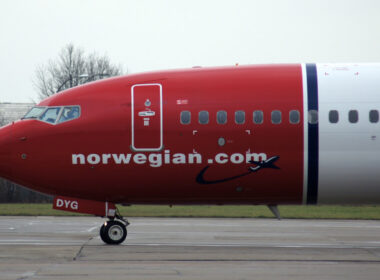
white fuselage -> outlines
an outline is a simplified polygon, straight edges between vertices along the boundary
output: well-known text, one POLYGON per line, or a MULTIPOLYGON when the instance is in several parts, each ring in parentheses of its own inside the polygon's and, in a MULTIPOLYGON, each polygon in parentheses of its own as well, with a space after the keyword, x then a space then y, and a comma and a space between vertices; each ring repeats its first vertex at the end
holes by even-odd
MULTIPOLYGON (((318 167, 318 196, 317 200, 318 204, 335 203, 380 203, 380 123, 378 116, 380 109, 380 64, 317 64, 318 98, 318 124, 319 128, 318 137, 319 152, 318 167)), ((309 125, 307 116, 308 110, 305 110, 305 170, 307 170, 308 158, 308 141, 307 137, 309 125)), ((304 96, 306 109, 307 107, 307 96, 304 96)), ((304 89, 308 79, 304 78, 304 89)), ((306 203, 306 191, 303 199, 306 203)))

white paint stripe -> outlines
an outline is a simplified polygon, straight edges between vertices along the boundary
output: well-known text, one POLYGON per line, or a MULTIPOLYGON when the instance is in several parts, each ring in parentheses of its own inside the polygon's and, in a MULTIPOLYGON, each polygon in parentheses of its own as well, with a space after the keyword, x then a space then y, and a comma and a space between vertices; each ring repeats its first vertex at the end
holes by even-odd
POLYGON ((188 243, 190 244, 184 243, 128 243, 128 242, 124 245, 131 246, 143 246, 152 247, 165 246, 172 247, 176 246, 189 247, 246 247, 269 248, 317 248, 340 249, 368 249, 379 248, 375 245, 366 244, 361 246, 359 245, 350 245, 320 244, 311 243, 303 244, 289 244, 285 245, 279 244, 272 244, 256 243, 250 244, 244 243, 228 244, 222 243, 224 244, 198 244, 188 243))
POLYGON ((303 155, 304 153, 303 176, 303 204, 307 203, 308 171, 308 103, 307 84, 306 65, 307 64, 303 63, 301 65, 302 69, 302 73, 303 95, 303 104, 304 132, 304 148, 303 155))

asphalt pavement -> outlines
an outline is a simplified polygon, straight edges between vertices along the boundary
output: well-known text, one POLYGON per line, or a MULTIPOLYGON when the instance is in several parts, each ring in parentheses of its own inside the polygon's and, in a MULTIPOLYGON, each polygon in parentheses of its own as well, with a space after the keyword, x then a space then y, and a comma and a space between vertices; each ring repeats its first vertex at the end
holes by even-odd
POLYGON ((225 219, 187 218, 131 218, 126 241, 122 245, 114 246, 104 245, 97 234, 103 219, 90 217, 0 217, 0 279, 240 279, 379 279, 380 271, 380 221, 326 220, 225 219))

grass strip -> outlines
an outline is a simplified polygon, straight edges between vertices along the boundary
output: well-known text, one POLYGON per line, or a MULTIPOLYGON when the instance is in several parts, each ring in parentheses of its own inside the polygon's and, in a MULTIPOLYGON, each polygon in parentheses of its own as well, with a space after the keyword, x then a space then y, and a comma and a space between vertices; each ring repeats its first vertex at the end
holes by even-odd
MULTIPOLYGON (((129 207, 121 206, 118 207, 122 215, 126 217, 202 217, 225 218, 273 218, 274 216, 266 206, 173 206, 173 207, 158 205, 134 205, 129 207)), ((282 218, 289 219, 352 219, 375 220, 380 220, 380 206, 375 205, 371 206, 340 206, 331 205, 327 206, 279 206, 279 210, 282 218)), ((51 204, 0 204, 0 215, 7 216, 83 216, 83 215, 70 212, 53 210, 51 204)))

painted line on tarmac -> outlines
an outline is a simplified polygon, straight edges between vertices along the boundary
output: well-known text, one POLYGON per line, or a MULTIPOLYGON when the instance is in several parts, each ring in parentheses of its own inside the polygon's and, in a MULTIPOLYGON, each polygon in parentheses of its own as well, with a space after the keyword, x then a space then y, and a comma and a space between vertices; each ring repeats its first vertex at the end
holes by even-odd
MULTIPOLYGON (((145 246, 150 247, 148 246, 155 247, 161 246, 178 247, 240 247, 265 248, 310 248, 333 249, 373 249, 380 248, 376 245, 372 245, 368 244, 362 245, 347 245, 341 244, 343 245, 327 244, 317 244, 311 243, 305 244, 299 245, 301 244, 289 244, 285 245, 281 244, 265 244, 261 243, 253 244, 242 243, 218 244, 200 244, 178 243, 128 243, 128 241, 121 245, 128 246, 145 246)), ((96 246, 92 244, 88 246, 96 246)))

